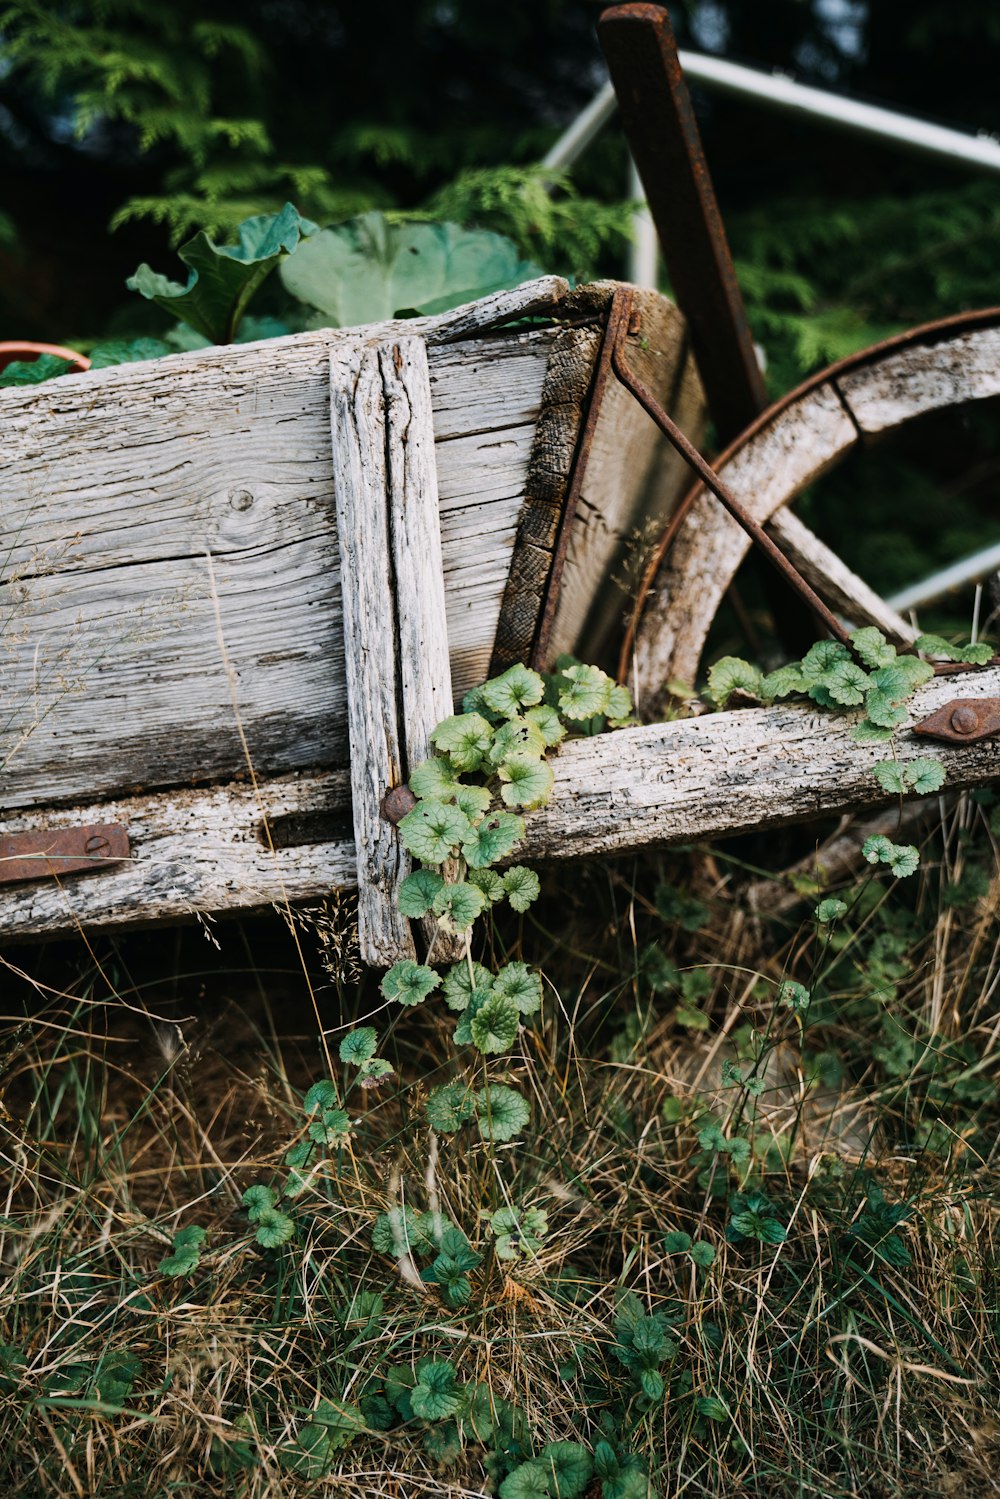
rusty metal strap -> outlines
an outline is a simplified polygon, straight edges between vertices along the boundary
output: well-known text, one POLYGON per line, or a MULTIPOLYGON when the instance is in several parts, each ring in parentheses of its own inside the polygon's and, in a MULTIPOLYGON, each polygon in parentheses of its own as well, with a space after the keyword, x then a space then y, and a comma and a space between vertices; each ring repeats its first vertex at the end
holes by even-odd
POLYGON ((0 885, 73 875, 100 870, 130 858, 130 846, 126 828, 113 824, 92 824, 79 827, 23 832, 0 835, 0 885))

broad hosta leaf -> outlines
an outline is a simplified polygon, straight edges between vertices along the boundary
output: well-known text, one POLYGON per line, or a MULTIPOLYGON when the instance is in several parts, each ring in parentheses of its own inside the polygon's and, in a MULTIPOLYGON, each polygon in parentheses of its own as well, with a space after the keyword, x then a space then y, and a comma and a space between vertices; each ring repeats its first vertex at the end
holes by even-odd
POLYGON ((494 992, 513 1001, 521 1014, 533 1014, 541 1007, 542 994, 541 975, 531 969, 524 962, 515 961, 502 966, 494 977, 493 984, 494 992))
POLYGON ((530 1119, 530 1107, 525 1098, 513 1088, 502 1084, 493 1084, 476 1094, 476 1111, 482 1139, 503 1143, 508 1142, 523 1131, 530 1119))
POLYGON ((448 921, 457 931, 463 931, 470 927, 482 912, 486 903, 486 899, 482 891, 467 882, 445 883, 434 899, 432 909, 437 916, 448 921))
POLYGON ((888 642, 882 632, 872 625, 853 631, 850 638, 857 654, 865 666, 872 671, 892 664, 897 655, 896 648, 888 642))
POLYGON ((438 865, 447 860, 462 841, 471 834, 472 828, 466 815, 455 805, 437 800, 428 800, 419 802, 397 825, 406 850, 426 864, 438 865))
POLYGON ((480 1052, 487 1054, 500 1054, 509 1050, 517 1037, 520 1021, 520 1013, 514 1001, 494 992, 470 1019, 470 1032, 474 1043, 480 1052))
POLYGON ((714 663, 708 673, 708 691, 719 708, 724 708, 730 697, 737 692, 755 699, 761 695, 762 677, 759 668, 740 658, 727 656, 714 663))
POLYGON ((465 1083, 456 1080, 433 1089, 429 1095, 425 1107, 426 1116, 431 1128, 442 1134, 454 1133, 475 1114, 476 1095, 465 1083))
POLYGON ((377 1033, 373 1027, 361 1027, 348 1032, 341 1040, 339 1046, 339 1054, 341 1061, 354 1066, 359 1066, 373 1057, 377 1048, 377 1033))
POLYGON ((414 1006, 420 1004, 441 982, 440 975, 426 965, 419 964, 412 960, 407 959, 399 961, 390 968, 383 978, 380 987, 383 994, 388 1000, 396 1000, 405 1005, 414 1006))
POLYGON ((501 796, 506 806, 519 806, 531 811, 544 804, 550 795, 554 780, 553 770, 546 762, 525 756, 517 755, 509 758, 499 768, 499 775, 504 784, 501 789, 501 796))
POLYGON ((539 674, 522 665, 515 665, 500 675, 484 684, 480 690, 483 700, 490 709, 506 718, 512 718, 528 708, 541 703, 544 693, 544 682, 539 674))
POLYGON ((513 242, 488 231, 464 229, 455 224, 392 224, 380 213, 372 210, 342 225, 315 233, 282 268, 281 277, 288 292, 324 315, 325 325, 344 327, 390 319, 401 313, 436 313, 538 277, 542 272, 533 263, 522 260, 513 242))
POLYGON ((444 719, 433 731, 430 737, 438 750, 447 755, 455 769, 464 773, 478 770, 488 756, 493 736, 493 726, 478 712, 466 712, 444 719))
POLYGON ((580 721, 608 712, 610 693, 616 684, 599 667, 576 664, 565 667, 560 674, 560 689, 558 697, 559 711, 571 720, 580 721))
POLYGON ((433 870, 421 869, 408 876, 401 884, 398 896, 398 906, 402 914, 411 918, 422 918, 431 908, 435 899, 444 887, 444 881, 441 875, 433 870))
POLYGON ((439 754, 419 763, 409 775, 408 784, 415 796, 419 798, 447 800, 453 797, 460 784, 457 770, 452 762, 439 754))
POLYGON ((468 960, 463 960, 451 966, 445 978, 442 992, 446 1003, 452 1011, 463 1011, 468 1007, 473 991, 490 992, 493 980, 492 972, 479 962, 473 962, 470 967, 468 960))
POLYGON ((546 740, 540 728, 526 718, 514 718, 506 721, 495 731, 489 757, 493 765, 498 765, 514 754, 521 754, 533 757, 541 757, 546 747, 546 740))
POLYGON ((279 213, 252 217, 240 224, 238 245, 217 245, 204 230, 182 246, 177 254, 191 270, 186 284, 182 286, 142 264, 126 284, 215 343, 231 343, 251 297, 273 269, 299 246, 301 239, 317 230, 315 225, 301 217, 292 205, 287 203, 279 213))
POLYGON ((487 816, 472 830, 462 845, 462 854, 469 866, 474 869, 482 868, 495 863, 506 856, 524 836, 525 827, 523 817, 504 811, 498 811, 487 816))

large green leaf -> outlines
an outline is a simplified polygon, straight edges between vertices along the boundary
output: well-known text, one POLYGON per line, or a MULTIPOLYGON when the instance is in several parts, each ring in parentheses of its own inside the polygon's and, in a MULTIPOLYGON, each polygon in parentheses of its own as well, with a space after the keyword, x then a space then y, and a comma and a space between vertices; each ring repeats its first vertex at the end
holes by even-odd
POLYGON ((231 342, 252 295, 277 264, 298 248, 300 240, 313 233, 317 226, 302 218, 288 202, 279 213, 252 217, 240 224, 238 245, 218 245, 203 230, 180 248, 178 254, 191 271, 185 286, 155 272, 144 262, 127 281, 127 286, 153 301, 215 343, 231 342))
POLYGON ((350 326, 384 320, 405 312, 437 313, 540 276, 540 267, 522 260, 514 243, 497 234, 446 223, 392 224, 380 213, 374 211, 313 236, 280 271, 285 287, 293 296, 317 309, 331 326, 350 326))

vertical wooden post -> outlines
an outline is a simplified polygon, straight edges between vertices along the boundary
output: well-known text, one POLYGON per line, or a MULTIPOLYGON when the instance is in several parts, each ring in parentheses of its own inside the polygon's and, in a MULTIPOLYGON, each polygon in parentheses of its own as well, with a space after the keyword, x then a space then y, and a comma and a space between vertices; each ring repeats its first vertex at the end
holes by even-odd
POLYGON ((341 569, 354 831, 358 862, 359 940, 363 962, 382 967, 415 954, 412 931, 397 907, 398 887, 411 866, 393 825, 381 815, 384 793, 404 783, 410 767, 428 754, 430 730, 452 707, 429 377, 423 339, 405 336, 370 346, 359 340, 331 351, 331 420, 335 498, 341 569))

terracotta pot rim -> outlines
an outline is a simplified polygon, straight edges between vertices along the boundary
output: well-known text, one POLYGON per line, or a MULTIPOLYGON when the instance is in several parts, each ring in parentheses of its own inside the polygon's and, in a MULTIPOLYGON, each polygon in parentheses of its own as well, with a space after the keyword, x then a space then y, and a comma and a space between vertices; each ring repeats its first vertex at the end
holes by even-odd
POLYGON ((2 357, 6 355, 37 357, 48 354, 65 359, 76 365, 79 371, 84 371, 90 368, 91 362, 87 356, 66 347, 47 343, 19 340, 12 341, 0 341, 0 360, 4 366, 13 361, 2 357))

